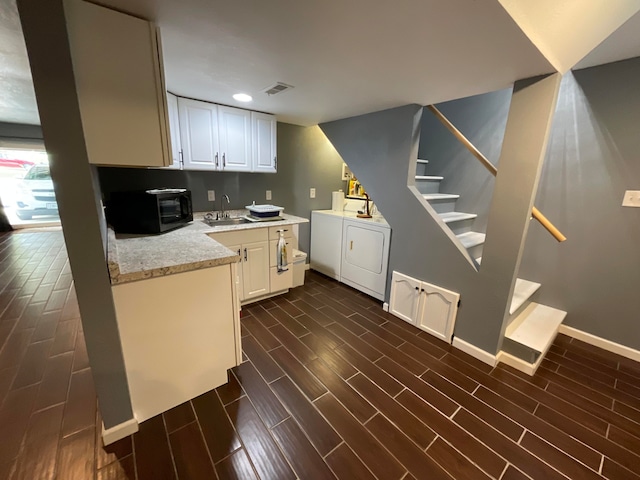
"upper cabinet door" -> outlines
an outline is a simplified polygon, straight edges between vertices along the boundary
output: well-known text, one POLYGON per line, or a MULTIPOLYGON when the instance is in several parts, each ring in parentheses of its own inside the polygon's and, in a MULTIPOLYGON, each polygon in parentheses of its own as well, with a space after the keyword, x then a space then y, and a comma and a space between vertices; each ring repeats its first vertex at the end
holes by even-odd
POLYGON ((164 167, 172 163, 169 142, 169 134, 161 49, 156 27, 147 21, 79 0, 65 2, 71 53, 84 134, 90 163, 104 165, 164 167))
POLYGON ((277 124, 275 115, 271 115, 257 112, 251 112, 253 147, 253 172, 274 173, 277 171, 277 147, 276 132, 277 124))
POLYGON ((218 115, 220 140, 221 166, 222 170, 231 171, 243 171, 247 172, 251 171, 251 132, 250 128, 251 118, 251 112, 246 110, 223 106, 218 106, 218 115))
POLYGON ((181 156, 181 145, 180 136, 179 119, 178 100, 176 96, 168 92, 167 93, 167 99, 170 135, 172 163, 168 168, 175 169, 180 169, 182 165, 181 156))
POLYGON ((215 104, 182 98, 178 99, 180 129, 184 168, 194 170, 217 170, 222 168, 221 159, 219 153, 218 120, 218 108, 215 104))

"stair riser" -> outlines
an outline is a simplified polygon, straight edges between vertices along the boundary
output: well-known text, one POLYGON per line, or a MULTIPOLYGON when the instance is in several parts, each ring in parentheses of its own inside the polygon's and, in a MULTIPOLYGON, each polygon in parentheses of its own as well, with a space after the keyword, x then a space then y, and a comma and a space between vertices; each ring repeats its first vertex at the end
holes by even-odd
POLYGON ((533 364, 537 361, 542 352, 537 351, 527 346, 521 344, 510 339, 505 337, 503 343, 502 347, 502 351, 510 354, 528 363, 533 364))
POLYGON ((428 164, 426 164, 418 163, 416 166, 416 175, 425 176, 423 175, 428 175, 427 171, 428 167, 428 164))
POLYGON ((445 200, 430 200, 429 203, 434 209, 437 213, 444 213, 451 212, 455 211, 456 199, 447 199, 445 200))
POLYGON ((466 219, 466 220, 451 222, 445 224, 457 235, 471 231, 475 219, 466 219))
POLYGON ((483 244, 481 244, 467 249, 469 253, 472 258, 477 258, 482 256, 483 246, 483 244))
POLYGON ((417 188, 422 194, 439 193, 440 185, 440 180, 420 180, 416 179, 415 183, 417 188))
MULTIPOLYGON (((522 304, 514 313, 510 315, 507 323, 507 327, 513 324, 514 320, 520 315, 521 312, 527 308, 527 306, 533 302, 537 302, 538 297, 540 289, 539 289, 522 304)), ((516 327, 516 325, 513 326, 516 327)))

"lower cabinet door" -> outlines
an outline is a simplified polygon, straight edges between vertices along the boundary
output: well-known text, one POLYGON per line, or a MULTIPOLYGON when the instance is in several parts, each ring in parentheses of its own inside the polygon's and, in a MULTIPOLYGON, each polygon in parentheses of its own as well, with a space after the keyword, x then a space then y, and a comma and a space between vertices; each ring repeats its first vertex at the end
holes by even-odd
POLYGON ((460 295, 454 292, 423 282, 422 281, 421 287, 416 326, 421 329, 451 344, 460 295))
POLYGON ((268 294, 270 292, 269 253, 269 244, 267 240, 262 242, 252 243, 242 245, 242 250, 243 276, 242 280, 243 284, 243 300, 246 300, 268 294))
POLYGON ((394 271, 392 275, 392 281, 389 304, 389 313, 390 313, 405 321, 414 325, 416 324, 417 309, 420 298, 421 282, 415 279, 394 271))
POLYGON ((278 272, 278 267, 270 267, 270 283, 271 293, 274 293, 292 288, 293 280, 293 263, 288 263, 288 270, 282 272, 278 272))

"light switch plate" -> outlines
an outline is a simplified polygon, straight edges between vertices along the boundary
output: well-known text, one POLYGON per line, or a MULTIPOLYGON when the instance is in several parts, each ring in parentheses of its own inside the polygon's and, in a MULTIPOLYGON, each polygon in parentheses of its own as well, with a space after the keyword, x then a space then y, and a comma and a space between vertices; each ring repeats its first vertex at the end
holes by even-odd
POLYGON ((629 207, 640 207, 640 191, 633 191, 627 190, 625 193, 623 200, 622 206, 629 207))
POLYGON ((266 190, 266 197, 265 195, 266 200, 272 200, 272 191, 270 190, 266 190))
POLYGON ((310 198, 316 198, 316 189, 314 188, 310 188, 310 198))
POLYGON ((208 201, 215 201, 215 191, 213 190, 208 190, 208 201))

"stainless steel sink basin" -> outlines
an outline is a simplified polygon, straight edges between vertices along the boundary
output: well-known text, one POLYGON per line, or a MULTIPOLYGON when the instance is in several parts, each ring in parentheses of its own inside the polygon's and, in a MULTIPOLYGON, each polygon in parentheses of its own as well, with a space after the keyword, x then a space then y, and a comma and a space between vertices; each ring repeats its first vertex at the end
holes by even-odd
POLYGON ((253 223, 245 218, 241 217, 235 218, 230 218, 218 220, 208 220, 206 219, 202 221, 211 227, 220 226, 238 225, 242 224, 253 223))

